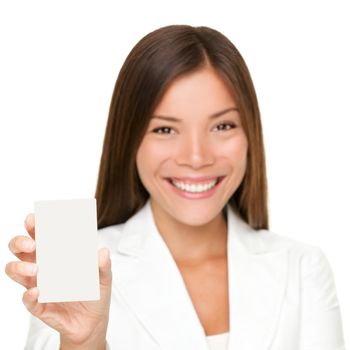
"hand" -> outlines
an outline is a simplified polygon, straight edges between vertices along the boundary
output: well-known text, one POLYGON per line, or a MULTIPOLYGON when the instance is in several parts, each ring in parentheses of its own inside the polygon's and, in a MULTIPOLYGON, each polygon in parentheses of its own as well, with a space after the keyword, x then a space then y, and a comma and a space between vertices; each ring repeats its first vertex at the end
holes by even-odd
POLYGON ((26 236, 17 236, 10 240, 9 245, 10 251, 21 261, 12 261, 7 264, 5 270, 7 274, 10 278, 24 286, 27 290, 23 293, 23 302, 27 309, 35 316, 60 333, 61 339, 61 349, 69 348, 70 349, 80 348, 89 349, 104 349, 106 333, 108 324, 112 282, 111 263, 108 249, 99 249, 100 301, 73 302, 57 303, 38 303, 39 290, 36 286, 37 266, 35 256, 35 219, 34 214, 29 214, 25 221, 25 227, 30 237, 26 236))

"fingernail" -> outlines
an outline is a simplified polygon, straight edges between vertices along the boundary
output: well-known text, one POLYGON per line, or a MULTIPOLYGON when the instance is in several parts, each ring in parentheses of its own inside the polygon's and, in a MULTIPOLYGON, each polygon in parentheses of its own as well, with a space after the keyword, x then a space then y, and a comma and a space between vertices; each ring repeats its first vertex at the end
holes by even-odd
POLYGON ((25 225, 27 225, 27 221, 29 216, 29 214, 28 214, 25 219, 24 222, 25 225))
POLYGON ((22 242, 22 246, 24 250, 28 251, 32 251, 34 249, 35 245, 35 241, 26 240, 22 242))
POLYGON ((28 293, 29 293, 29 294, 32 298, 35 294, 36 296, 37 291, 37 287, 33 287, 35 288, 31 288, 28 293))
POLYGON ((26 272, 28 275, 32 275, 34 276, 37 272, 37 266, 36 264, 32 264, 30 265, 26 265, 25 268, 26 272))

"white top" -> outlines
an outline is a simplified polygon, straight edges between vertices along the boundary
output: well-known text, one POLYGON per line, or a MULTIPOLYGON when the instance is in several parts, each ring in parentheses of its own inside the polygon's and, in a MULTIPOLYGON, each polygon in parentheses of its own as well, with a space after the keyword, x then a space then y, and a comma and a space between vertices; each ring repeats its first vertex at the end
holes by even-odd
POLYGON ((227 350, 229 336, 229 332, 225 332, 227 333, 215 334, 217 335, 206 336, 207 341, 210 350, 227 350))
MULTIPOLYGON (((228 231, 228 239, 227 243, 230 321, 235 330, 232 350, 251 349, 261 349, 264 343, 269 350, 291 350, 300 349, 300 343, 307 344, 307 349, 318 350, 323 347, 329 350, 345 350, 340 311, 332 271, 327 259, 320 249, 282 236, 266 230, 255 231, 229 208, 227 217, 228 231)), ((159 234, 153 220, 150 206, 148 204, 124 224, 109 226, 99 230, 99 246, 108 248, 111 253, 113 281, 107 340, 112 350, 151 350, 168 349, 173 350, 202 349, 209 346, 201 325, 195 317, 194 309, 180 273, 169 250, 159 234)), ((31 317, 30 329, 27 337, 26 350, 59 350, 60 334, 35 317, 31 317)), ((230 329, 230 339, 234 335, 230 329)))

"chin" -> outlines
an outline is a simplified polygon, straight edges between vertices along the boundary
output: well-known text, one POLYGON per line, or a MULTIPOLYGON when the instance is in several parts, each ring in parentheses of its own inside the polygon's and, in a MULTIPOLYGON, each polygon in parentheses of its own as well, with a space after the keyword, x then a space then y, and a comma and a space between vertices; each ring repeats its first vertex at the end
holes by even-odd
POLYGON ((176 213, 171 213, 171 214, 175 220, 185 225, 192 226, 201 226, 205 225, 209 223, 217 217, 221 212, 221 210, 210 210, 204 211, 200 208, 191 210, 186 209, 188 210, 179 210, 178 209, 176 213))

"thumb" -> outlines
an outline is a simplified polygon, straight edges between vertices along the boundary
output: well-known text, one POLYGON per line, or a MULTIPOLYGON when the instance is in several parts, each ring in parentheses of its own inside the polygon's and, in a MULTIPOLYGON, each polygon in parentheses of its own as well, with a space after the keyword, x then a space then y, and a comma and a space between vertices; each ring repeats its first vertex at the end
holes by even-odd
POLYGON ((104 286, 110 286, 112 281, 111 263, 109 250, 106 248, 101 248, 98 253, 99 274, 100 278, 100 284, 104 286))

